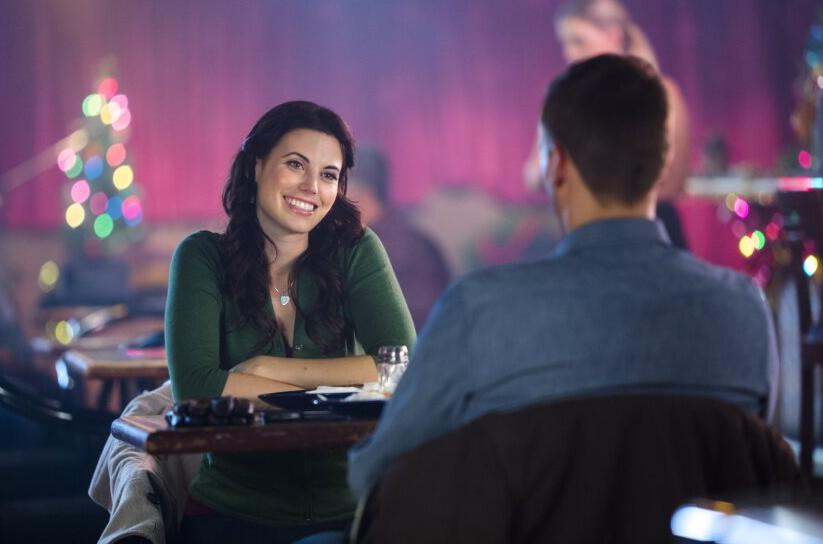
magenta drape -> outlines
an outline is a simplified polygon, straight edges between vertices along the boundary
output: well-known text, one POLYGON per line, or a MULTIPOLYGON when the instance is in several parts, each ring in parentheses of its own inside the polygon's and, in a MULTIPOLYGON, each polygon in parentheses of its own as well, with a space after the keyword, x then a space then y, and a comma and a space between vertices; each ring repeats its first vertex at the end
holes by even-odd
MULTIPOLYGON (((219 194, 232 155, 255 119, 270 106, 294 97, 315 100, 336 109, 347 119, 359 141, 380 144, 389 154, 395 183, 393 198, 402 203, 415 203, 439 185, 472 184, 508 200, 528 199, 520 181, 521 167, 533 140, 539 103, 547 82, 564 67, 553 32, 552 16, 558 2, 533 0, 173 0, 4 0, 0 20, 0 175, 65 136, 80 113, 81 99, 90 92, 103 62, 115 66, 122 91, 128 95, 133 118, 129 151, 149 221, 214 218, 220 214, 219 194)), ((680 83, 692 112, 694 156, 709 133, 720 132, 729 139, 733 159, 769 167, 792 138, 788 122, 794 77, 799 73, 806 32, 815 14, 816 0, 627 0, 626 4, 654 43, 663 70, 680 83)), ((52 226, 61 223, 64 176, 55 166, 8 194, 0 213, 7 227, 52 226)))

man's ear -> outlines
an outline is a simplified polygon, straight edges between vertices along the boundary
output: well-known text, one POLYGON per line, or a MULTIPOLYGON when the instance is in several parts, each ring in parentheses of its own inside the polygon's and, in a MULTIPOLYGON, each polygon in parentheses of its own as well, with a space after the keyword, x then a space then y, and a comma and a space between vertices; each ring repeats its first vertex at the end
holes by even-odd
POLYGON ((547 183, 551 184, 551 188, 556 191, 562 187, 565 183, 569 159, 566 150, 556 144, 552 146, 549 155, 549 160, 547 176, 547 183))

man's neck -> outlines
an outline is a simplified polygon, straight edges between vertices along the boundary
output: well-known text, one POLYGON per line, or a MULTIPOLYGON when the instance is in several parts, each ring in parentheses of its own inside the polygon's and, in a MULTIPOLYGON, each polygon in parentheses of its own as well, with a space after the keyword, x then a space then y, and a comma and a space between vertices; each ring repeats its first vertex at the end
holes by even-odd
POLYGON ((588 206, 580 206, 568 211, 565 223, 567 227, 567 231, 571 231, 577 228, 587 224, 610 219, 642 219, 651 220, 655 218, 655 208, 656 202, 654 198, 648 197, 633 205, 617 204, 612 204, 602 205, 598 203, 594 203, 588 206))

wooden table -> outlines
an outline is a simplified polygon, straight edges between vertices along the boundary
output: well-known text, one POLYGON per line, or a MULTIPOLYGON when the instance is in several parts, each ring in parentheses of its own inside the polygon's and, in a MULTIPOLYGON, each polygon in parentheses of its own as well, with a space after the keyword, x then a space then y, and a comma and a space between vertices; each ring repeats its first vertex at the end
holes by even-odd
POLYGON ((61 357, 71 377, 80 377, 84 380, 96 379, 107 380, 140 379, 166 379, 168 375, 167 361, 164 349, 150 350, 128 350, 122 347, 93 350, 68 350, 61 357))
POLYGON ((73 389, 75 400, 84 404, 88 403, 87 394, 95 387, 90 387, 94 381, 99 382, 99 390, 95 404, 100 410, 113 409, 119 412, 139 389, 151 389, 168 377, 168 368, 164 350, 160 349, 144 350, 128 350, 124 346, 85 350, 71 349, 62 354, 55 364, 60 385, 66 389, 73 389), (119 386, 119 402, 112 406, 112 392, 115 384, 119 386))
POLYGON ((163 317, 135 317, 112 322, 106 325, 102 330, 85 335, 75 339, 68 344, 62 344, 53 339, 44 336, 33 338, 31 342, 32 349, 37 353, 57 356, 70 349, 81 350, 91 350, 110 349, 131 341, 140 336, 164 329, 163 317))
POLYGON ((348 447, 370 434, 376 425, 376 420, 349 420, 311 421, 305 420, 234 426, 187 428, 169 428, 162 416, 122 416, 112 423, 112 435, 151 454, 195 453, 204 452, 230 453, 315 448, 348 447))

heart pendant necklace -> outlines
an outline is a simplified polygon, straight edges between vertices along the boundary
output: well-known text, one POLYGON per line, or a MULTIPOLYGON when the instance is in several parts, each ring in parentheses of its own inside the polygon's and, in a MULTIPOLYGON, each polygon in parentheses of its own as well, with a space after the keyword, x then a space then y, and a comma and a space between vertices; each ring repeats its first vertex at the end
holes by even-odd
POLYGON ((272 285, 273 290, 279 295, 279 301, 281 305, 281 306, 285 306, 289 304, 291 300, 291 298, 288 293, 284 294, 280 292, 278 288, 272 285))

